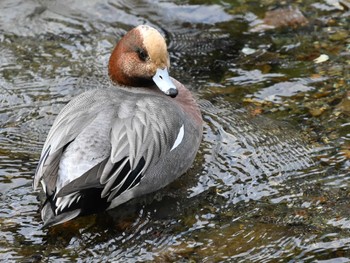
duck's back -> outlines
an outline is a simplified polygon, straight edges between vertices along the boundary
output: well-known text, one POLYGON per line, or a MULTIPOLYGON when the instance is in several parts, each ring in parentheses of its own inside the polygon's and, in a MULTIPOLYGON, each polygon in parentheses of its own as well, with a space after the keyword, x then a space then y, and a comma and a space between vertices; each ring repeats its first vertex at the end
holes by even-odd
POLYGON ((47 199, 42 210, 42 216, 46 225, 58 224, 80 215, 88 214, 112 208, 134 197, 157 190, 175 179, 187 170, 192 163, 199 146, 202 130, 201 124, 196 123, 173 99, 150 91, 109 88, 98 90, 88 91, 78 96, 65 106, 52 126, 44 146, 35 177, 35 187, 41 180, 47 199))

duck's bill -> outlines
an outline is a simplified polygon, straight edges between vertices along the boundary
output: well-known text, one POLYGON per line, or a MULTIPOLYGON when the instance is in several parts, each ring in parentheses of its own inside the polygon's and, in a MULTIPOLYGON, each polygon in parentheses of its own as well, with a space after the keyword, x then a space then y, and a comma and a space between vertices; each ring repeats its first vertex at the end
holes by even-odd
POLYGON ((157 69, 156 73, 153 77, 153 80, 159 89, 165 94, 173 98, 177 96, 178 92, 177 88, 176 87, 173 83, 169 76, 167 69, 166 68, 164 69, 157 69))

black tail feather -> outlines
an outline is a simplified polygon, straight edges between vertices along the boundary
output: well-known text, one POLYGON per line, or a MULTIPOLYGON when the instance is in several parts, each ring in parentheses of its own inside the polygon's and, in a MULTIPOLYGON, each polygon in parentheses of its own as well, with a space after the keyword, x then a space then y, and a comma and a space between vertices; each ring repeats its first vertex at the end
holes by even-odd
POLYGON ((107 200, 107 198, 101 198, 102 188, 91 188, 78 192, 81 196, 78 201, 74 201, 70 206, 65 207, 56 214, 56 210, 57 208, 56 203, 57 199, 53 197, 55 195, 48 196, 42 208, 41 215, 44 222, 44 227, 48 227, 59 224, 63 223, 72 219, 79 216, 83 216, 101 212, 107 209, 110 204, 107 200))

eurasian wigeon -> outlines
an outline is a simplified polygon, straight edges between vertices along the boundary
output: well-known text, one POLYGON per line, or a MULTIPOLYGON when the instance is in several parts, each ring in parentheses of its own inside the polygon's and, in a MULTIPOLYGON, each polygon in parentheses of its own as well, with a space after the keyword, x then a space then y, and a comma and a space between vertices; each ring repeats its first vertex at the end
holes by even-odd
POLYGON ((165 40, 157 30, 147 25, 141 25, 128 32, 117 44, 109 60, 109 76, 115 84, 111 87, 87 91, 76 97, 67 104, 58 115, 45 142, 34 179, 34 189, 38 188, 40 181, 47 197, 42 209, 41 214, 45 226, 60 224, 76 217, 111 209, 131 199, 157 190, 169 184, 189 169, 194 160, 202 138, 202 118, 198 105, 188 89, 179 82, 168 75, 169 57, 165 40))

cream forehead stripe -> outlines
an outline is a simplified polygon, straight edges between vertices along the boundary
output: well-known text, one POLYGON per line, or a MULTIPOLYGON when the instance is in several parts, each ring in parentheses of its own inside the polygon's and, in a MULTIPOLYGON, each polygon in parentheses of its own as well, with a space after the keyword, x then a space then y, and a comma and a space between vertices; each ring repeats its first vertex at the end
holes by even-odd
POLYGON ((139 31, 140 32, 143 39, 143 43, 151 59, 152 60, 157 63, 165 64, 165 66, 169 67, 169 60, 167 50, 167 46, 165 40, 161 34, 155 29, 146 25, 142 25, 138 27, 139 31))

